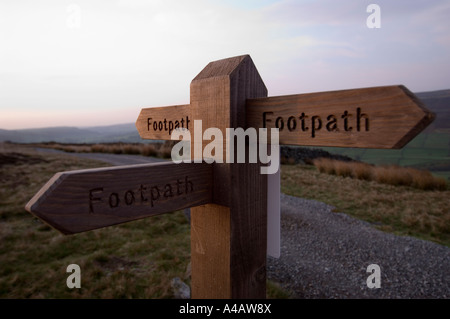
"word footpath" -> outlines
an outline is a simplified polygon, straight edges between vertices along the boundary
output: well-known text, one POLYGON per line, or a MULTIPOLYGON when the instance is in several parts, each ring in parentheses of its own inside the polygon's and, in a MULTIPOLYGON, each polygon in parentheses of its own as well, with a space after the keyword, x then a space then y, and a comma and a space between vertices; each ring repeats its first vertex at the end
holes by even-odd
POLYGON ((113 210, 118 207, 123 202, 126 206, 137 205, 149 205, 154 208, 154 204, 159 200, 163 200, 174 199, 174 197, 186 196, 188 193, 192 193, 194 190, 193 182, 186 175, 183 181, 182 179, 177 179, 171 183, 167 183, 163 185, 154 185, 140 184, 140 186, 126 190, 122 196, 119 195, 120 191, 111 192, 108 197, 106 195, 107 200, 101 195, 104 193, 105 187, 97 187, 89 190, 89 212, 94 214, 94 204, 99 206, 106 203, 106 207, 102 207, 100 211, 105 212, 109 209, 113 210))

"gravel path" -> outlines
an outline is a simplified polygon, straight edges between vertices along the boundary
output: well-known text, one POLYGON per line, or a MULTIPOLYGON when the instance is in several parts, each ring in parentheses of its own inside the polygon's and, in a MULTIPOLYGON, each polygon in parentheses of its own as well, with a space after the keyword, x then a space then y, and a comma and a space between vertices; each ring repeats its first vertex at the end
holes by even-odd
MULTIPOLYGON (((333 207, 318 201, 302 199, 281 194, 281 257, 277 259, 267 257, 267 275, 270 280, 277 282, 291 292, 293 298, 446 298, 450 298, 450 248, 410 237, 401 237, 376 230, 371 224, 352 218, 345 214, 332 212, 333 207), (372 264, 379 264, 381 275, 381 287, 369 289, 366 282, 371 273, 367 273, 367 267, 372 264)), ((70 155, 104 161, 114 165, 126 165, 147 163, 161 160, 141 156, 87 153, 83 154, 70 153, 70 155)))
POLYGON ((267 272, 268 278, 279 283, 292 292, 294 298, 450 298, 450 249, 444 246, 410 237, 401 237, 376 230, 371 224, 353 218, 341 213, 332 212, 333 207, 317 201, 293 197, 282 194, 281 205, 281 256, 278 260, 268 256, 267 272), (381 275, 381 287, 369 289, 367 285, 367 280, 371 273, 367 272, 367 267, 372 264, 379 264, 381 275))
POLYGON ((112 165, 128 165, 143 164, 157 162, 166 161, 162 159, 138 155, 133 155, 101 153, 68 153, 63 151, 47 148, 35 148, 36 151, 43 153, 54 153, 63 154, 80 158, 84 158, 94 160, 102 161, 108 163, 112 165))

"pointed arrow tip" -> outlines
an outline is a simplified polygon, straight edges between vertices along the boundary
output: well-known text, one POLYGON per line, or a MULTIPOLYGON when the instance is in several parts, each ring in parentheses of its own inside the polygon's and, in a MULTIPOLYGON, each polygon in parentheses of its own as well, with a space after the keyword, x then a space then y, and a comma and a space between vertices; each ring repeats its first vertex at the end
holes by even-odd
POLYGON ((419 120, 415 126, 401 139, 394 145, 393 149, 401 149, 414 138, 433 122, 436 116, 433 112, 429 110, 425 104, 413 93, 407 88, 403 85, 397 85, 404 93, 414 104, 415 106, 423 112, 423 116, 419 120))

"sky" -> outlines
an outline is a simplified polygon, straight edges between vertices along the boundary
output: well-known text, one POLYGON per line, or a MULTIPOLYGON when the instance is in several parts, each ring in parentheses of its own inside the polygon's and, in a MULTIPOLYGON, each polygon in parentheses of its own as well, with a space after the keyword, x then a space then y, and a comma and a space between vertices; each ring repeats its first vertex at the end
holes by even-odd
POLYGON ((436 0, 339 0, 224 0, 38 0, 0 0, 0 129, 16 129, 58 126, 99 126, 135 122, 141 108, 182 104, 189 104, 189 83, 211 61, 246 54, 251 56, 271 96, 401 84, 415 92, 450 89, 450 0, 436 0), (376 4, 378 9, 367 10, 370 4, 376 4))

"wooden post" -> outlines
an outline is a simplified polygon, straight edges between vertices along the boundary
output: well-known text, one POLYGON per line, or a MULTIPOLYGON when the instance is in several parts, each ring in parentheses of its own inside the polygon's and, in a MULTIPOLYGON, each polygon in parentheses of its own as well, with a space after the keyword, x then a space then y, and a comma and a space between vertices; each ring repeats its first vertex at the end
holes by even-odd
MULTIPOLYGON (((213 195, 215 203, 191 208, 191 236, 192 298, 266 298, 266 272, 267 190, 267 175, 260 174, 260 164, 235 164, 215 165, 213 195)), ((246 124, 245 108, 247 99, 267 96, 267 90, 250 56, 246 55, 209 63, 191 83, 191 119, 202 120, 202 128, 215 127, 221 129, 224 135, 224 152, 226 128, 244 128, 246 124)), ((196 155, 192 146, 192 156, 196 155)))

